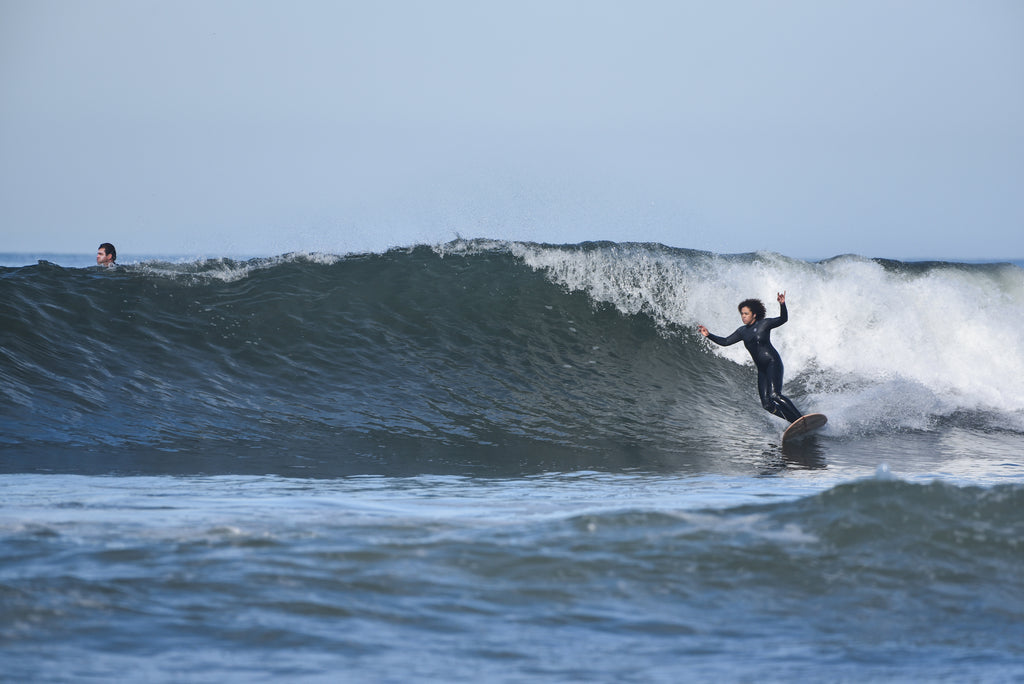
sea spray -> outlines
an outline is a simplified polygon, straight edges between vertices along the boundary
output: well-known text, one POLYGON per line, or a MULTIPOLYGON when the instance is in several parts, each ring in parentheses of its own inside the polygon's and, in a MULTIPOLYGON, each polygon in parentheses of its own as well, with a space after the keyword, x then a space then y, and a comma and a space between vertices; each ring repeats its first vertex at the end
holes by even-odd
MULTIPOLYGON (((789 380, 798 377, 824 395, 834 386, 848 396, 852 386, 889 387, 885 394, 927 393, 936 399, 923 412, 992 409, 1016 413, 1024 411, 1024 386, 1015 380, 1024 374, 1024 269, 1008 264, 971 265, 942 263, 908 264, 849 256, 811 263, 770 253, 727 256, 660 246, 597 243, 583 246, 548 246, 513 244, 508 247, 528 265, 541 270, 570 291, 584 291, 596 301, 609 303, 625 314, 647 313, 664 326, 690 329, 700 322, 725 335, 739 325, 735 304, 748 297, 760 297, 774 316, 776 292, 786 292, 791 320, 772 339, 784 359, 789 380)), ((711 352, 740 363, 750 363, 745 350, 738 346, 730 348, 711 347, 711 352)), ((862 403, 865 407, 875 399, 867 390, 862 403)), ((909 408, 908 417, 922 412, 909 408)))

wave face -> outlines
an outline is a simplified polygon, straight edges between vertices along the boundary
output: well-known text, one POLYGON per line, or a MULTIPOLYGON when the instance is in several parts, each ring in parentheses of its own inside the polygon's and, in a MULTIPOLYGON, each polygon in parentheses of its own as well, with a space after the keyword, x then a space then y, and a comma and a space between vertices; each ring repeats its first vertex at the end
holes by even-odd
POLYGON ((1024 423, 1024 270, 1015 265, 913 264, 845 256, 814 264, 769 253, 726 256, 654 245, 599 243, 566 246, 464 240, 364 256, 294 255, 245 261, 145 262, 110 270, 64 268, 48 263, 0 270, 0 449, 2 470, 321 473, 475 473, 495 476, 551 470, 701 467, 724 451, 760 446, 785 426, 760 408, 744 347, 716 348, 695 333, 697 322, 726 335, 739 325, 736 302, 755 295, 776 315, 775 292, 786 290, 791 320, 772 336, 786 364, 786 391, 802 410, 829 414, 828 438, 847 441, 899 434, 965 431, 1020 440, 1024 423))

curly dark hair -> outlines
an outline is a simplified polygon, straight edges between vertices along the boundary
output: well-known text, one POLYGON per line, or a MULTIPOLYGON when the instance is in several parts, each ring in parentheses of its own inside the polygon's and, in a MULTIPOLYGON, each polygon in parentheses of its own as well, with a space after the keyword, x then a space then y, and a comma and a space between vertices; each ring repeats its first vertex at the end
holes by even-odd
POLYGON ((760 299, 746 299, 738 304, 738 310, 742 312, 743 307, 749 308, 754 315, 756 320, 760 320, 766 317, 766 307, 760 299))

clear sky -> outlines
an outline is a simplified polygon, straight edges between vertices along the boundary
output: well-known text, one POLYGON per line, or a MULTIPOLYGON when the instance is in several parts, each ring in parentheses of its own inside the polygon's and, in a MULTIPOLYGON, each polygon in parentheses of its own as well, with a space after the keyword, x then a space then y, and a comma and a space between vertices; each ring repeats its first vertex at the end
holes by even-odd
POLYGON ((771 250, 806 259, 849 253, 883 257, 972 259, 1024 257, 1024 3, 1017 0, 792 1, 760 2, 459 0, 299 1, 0 0, 0 223, 7 252, 94 252, 99 241, 114 241, 123 261, 137 254, 267 255, 293 251, 359 252, 467 236, 572 243, 587 240, 646 241, 721 252, 771 250))

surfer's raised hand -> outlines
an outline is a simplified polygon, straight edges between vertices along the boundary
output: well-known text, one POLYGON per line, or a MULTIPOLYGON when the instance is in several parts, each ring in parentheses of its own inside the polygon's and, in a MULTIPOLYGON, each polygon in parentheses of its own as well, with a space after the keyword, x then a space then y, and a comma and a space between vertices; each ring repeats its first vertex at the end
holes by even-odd
POLYGON ((699 324, 697 327, 700 333, 705 337, 709 336, 709 332, 707 328, 703 325, 699 324))
POLYGON ((778 293, 777 296, 777 300, 780 304, 784 304, 786 299, 786 295, 784 291, 783 293, 778 293))

